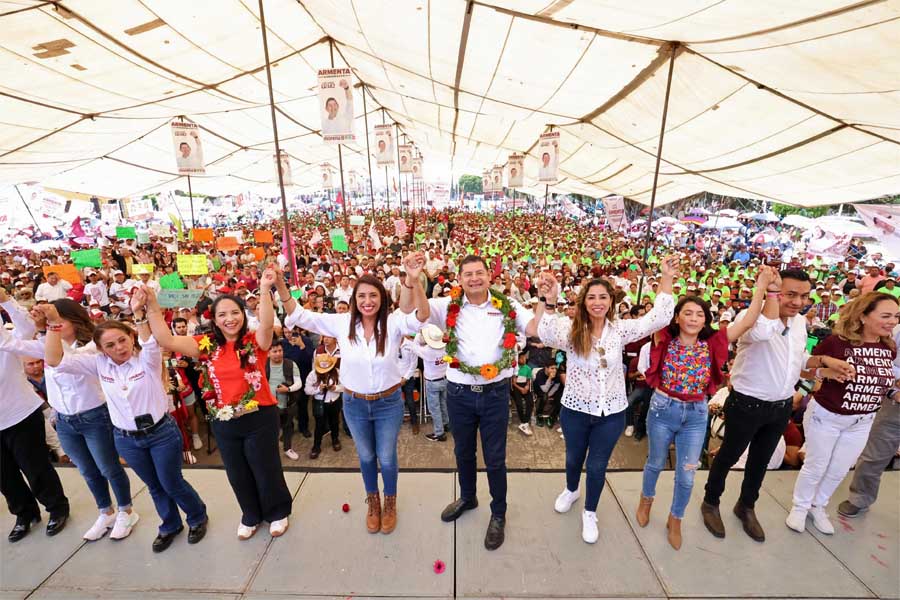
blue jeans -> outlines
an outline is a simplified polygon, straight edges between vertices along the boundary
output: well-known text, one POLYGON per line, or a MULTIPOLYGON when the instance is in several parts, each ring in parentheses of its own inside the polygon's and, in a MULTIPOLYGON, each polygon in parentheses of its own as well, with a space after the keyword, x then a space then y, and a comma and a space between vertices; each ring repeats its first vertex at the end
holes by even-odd
POLYGON ((115 495, 119 510, 125 510, 131 507, 132 501, 129 478, 120 463, 113 436, 113 429, 106 404, 74 415, 58 414, 57 425, 57 432, 62 448, 79 470, 95 500, 98 508, 104 512, 111 508, 110 484, 115 495))
POLYGON ((434 435, 439 436, 443 434, 447 425, 449 425, 449 418, 447 404, 447 380, 443 378, 438 380, 425 380, 426 399, 429 412, 432 415, 434 435))
POLYGON ((573 410, 563 406, 560 415, 560 423, 563 431, 566 448, 566 488, 572 492, 578 490, 582 471, 586 461, 586 489, 584 510, 595 513, 605 482, 605 474, 613 449, 625 428, 625 411, 599 416, 573 410))
POLYGON ((480 429, 482 449, 492 501, 491 512, 494 516, 504 517, 507 509, 507 470, 505 461, 506 455, 507 429, 509 418, 509 380, 505 379, 498 382, 484 385, 481 392, 476 392, 469 386, 448 382, 447 386, 448 400, 448 411, 453 425, 454 443, 461 499, 476 499, 477 470, 476 465, 477 436, 480 429))
POLYGON ((159 534, 170 534, 182 527, 182 520, 178 510, 179 506, 185 512, 187 522, 190 527, 195 527, 207 520, 206 507, 193 487, 182 476, 182 436, 172 417, 166 414, 165 422, 150 434, 142 437, 127 436, 119 429, 115 430, 115 444, 119 453, 134 470, 147 486, 162 522, 159 528, 159 534))
POLYGON ((373 401, 353 397, 347 393, 343 393, 343 411, 345 422, 349 428, 356 447, 365 488, 367 493, 378 493, 378 469, 380 463, 385 495, 396 495, 399 469, 397 457, 397 439, 403 419, 403 402, 401 393, 398 389, 388 397, 373 401))
POLYGON ((690 499, 707 427, 708 412, 707 401, 683 402, 654 392, 650 403, 647 425, 649 445, 649 455, 643 471, 642 495, 649 499, 655 496, 656 484, 660 473, 665 467, 670 445, 675 442, 676 457, 674 494, 670 511, 675 518, 683 518, 686 507, 690 499))

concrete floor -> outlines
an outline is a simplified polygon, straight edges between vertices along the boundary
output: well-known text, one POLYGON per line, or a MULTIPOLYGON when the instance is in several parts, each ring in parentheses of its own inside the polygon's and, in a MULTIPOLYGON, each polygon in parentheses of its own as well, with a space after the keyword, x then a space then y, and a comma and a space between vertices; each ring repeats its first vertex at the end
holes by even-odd
MULTIPOLYGON (((598 508, 600 541, 588 546, 580 538, 580 499, 569 514, 555 514, 552 502, 564 485, 563 473, 510 473, 506 544, 494 553, 482 548, 490 501, 484 474, 479 474, 480 507, 450 525, 440 522, 439 511, 458 494, 454 473, 401 473, 399 485, 399 524, 392 536, 366 533, 364 494, 359 473, 287 473, 286 478, 295 499, 290 529, 284 537, 273 540, 263 528, 247 542, 237 541, 238 508, 224 474, 220 469, 190 469, 186 475, 210 508, 209 534, 199 545, 189 546, 183 533, 165 554, 152 554, 150 546, 159 522, 146 490, 135 477, 135 508, 142 517, 129 540, 86 543, 79 538, 97 514, 85 485, 75 469, 59 469, 73 506, 68 528, 52 540, 43 535, 45 521, 17 545, 0 540, 0 600, 29 598, 236 599, 387 597, 422 598, 725 598, 900 598, 900 472, 885 473, 880 501, 863 518, 835 521, 839 531, 833 536, 789 531, 783 524, 796 472, 771 472, 756 509, 769 538, 763 545, 750 541, 729 509, 738 489, 739 474, 732 475, 722 506, 728 537, 719 541, 706 532, 698 513, 705 473, 700 471, 684 523, 684 546, 676 553, 666 543, 664 521, 672 489, 672 472, 661 475, 650 525, 643 530, 633 523, 641 476, 638 472, 610 473, 598 508), (446 571, 437 575, 432 568, 436 559, 445 562, 446 571), (343 502, 351 505, 348 514, 341 511, 343 502)), ((0 528, 10 529, 14 519, 0 507, 0 528)), ((846 496, 846 480, 835 496, 835 504, 846 496)))

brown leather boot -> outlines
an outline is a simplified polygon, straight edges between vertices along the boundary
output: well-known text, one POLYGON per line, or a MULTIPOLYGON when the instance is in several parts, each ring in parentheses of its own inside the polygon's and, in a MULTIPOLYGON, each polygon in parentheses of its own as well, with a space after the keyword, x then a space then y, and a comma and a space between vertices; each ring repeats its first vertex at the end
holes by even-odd
POLYGON ((368 510, 366 518, 366 525, 369 533, 378 533, 381 529, 381 502, 379 492, 367 494, 366 502, 368 505, 368 510))
POLYGON ((385 534, 390 534, 396 528, 397 520, 396 499, 396 495, 385 495, 384 500, 384 505, 381 523, 381 532, 385 534))
POLYGON ((677 518, 670 514, 668 518, 667 527, 668 533, 667 537, 670 544, 675 550, 680 550, 682 544, 681 523, 681 519, 677 518))
POLYGON ((649 522, 651 508, 653 503, 654 498, 647 498, 642 495, 641 494, 638 508, 636 514, 636 521, 640 527, 646 527, 649 522))

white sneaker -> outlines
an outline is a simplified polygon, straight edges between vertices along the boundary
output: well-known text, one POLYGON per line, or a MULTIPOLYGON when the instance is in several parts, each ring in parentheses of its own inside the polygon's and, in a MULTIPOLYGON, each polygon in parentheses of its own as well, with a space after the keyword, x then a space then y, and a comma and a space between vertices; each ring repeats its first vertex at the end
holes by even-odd
POLYGON ((564 434, 560 433, 560 436, 559 436, 561 440, 564 440, 565 439, 564 434))
POLYGON ((237 532, 239 540, 247 540, 251 538, 255 533, 257 529, 257 526, 249 527, 240 522, 237 532))
POLYGON ((193 448, 194 450, 198 450, 202 449, 203 445, 202 438, 196 433, 192 435, 192 442, 193 448))
POLYGON ((562 427, 560 426, 556 428, 557 433, 563 433, 562 427))
POLYGON ((283 519, 275 521, 271 523, 269 528, 270 534, 274 537, 279 537, 284 534, 287 530, 289 526, 289 521, 287 517, 283 518, 283 519))
POLYGON ((132 513, 128 513, 124 511, 119 511, 116 516, 115 524, 109 537, 114 540, 120 540, 128 537, 131 533, 134 526, 139 520, 139 516, 137 512, 132 509, 132 513))
POLYGON ((569 511, 574 503, 580 496, 578 489, 571 493, 567 488, 556 498, 554 509, 559 513, 565 513, 569 511))
POLYGON ((824 507, 814 506, 810 509, 809 514, 812 518, 814 527, 822 533, 828 535, 833 535, 835 530, 824 507))
POLYGON ((807 510, 798 508, 792 508, 785 522, 789 528, 797 532, 802 533, 805 531, 805 525, 808 512, 807 510))
POLYGON ((289 458, 294 461, 299 460, 299 456, 296 451, 292 450, 294 449, 290 449, 286 451, 285 450, 285 455, 289 458))
POLYGON ((85 533, 82 538, 89 541, 95 541, 101 539, 116 522, 116 513, 111 514, 100 514, 95 522, 85 533))
POLYGON ((518 428, 521 432, 527 436, 532 436, 533 432, 530 427, 528 423, 523 423, 518 426, 518 428))
POLYGON ((624 435, 627 437, 632 437, 634 432, 634 427, 630 425, 625 428, 624 435))
POLYGON ((597 542, 599 535, 597 524, 597 517, 596 512, 587 511, 583 511, 582 516, 582 538, 587 543, 592 544, 597 542))

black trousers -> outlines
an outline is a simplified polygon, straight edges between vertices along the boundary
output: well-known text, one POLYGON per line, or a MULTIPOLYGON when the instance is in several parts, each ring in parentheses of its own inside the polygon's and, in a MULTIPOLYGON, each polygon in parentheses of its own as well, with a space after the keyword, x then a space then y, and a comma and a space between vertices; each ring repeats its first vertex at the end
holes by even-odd
POLYGON ((741 503, 750 508, 755 506, 768 464, 785 430, 792 411, 791 398, 775 402, 760 400, 732 390, 724 405, 725 432, 722 444, 710 468, 704 498, 707 503, 718 506, 720 497, 724 491, 726 479, 729 471, 749 446, 740 497, 741 503))
POLYGON ((560 402, 562 393, 556 393, 549 395, 540 391, 536 391, 537 398, 535 410, 535 414, 540 417, 548 417, 555 421, 559 414, 561 406, 560 402))
POLYGON ((340 438, 340 418, 342 407, 342 399, 339 398, 333 402, 328 403, 320 402, 313 400, 315 423, 314 443, 313 448, 317 450, 321 450, 321 443, 326 433, 330 431, 332 440, 332 445, 338 443, 340 438))
POLYGON ((296 396, 296 407, 298 422, 298 431, 303 432, 308 432, 310 429, 309 403, 309 398, 306 393, 301 390, 296 396))
POLYGON ((284 478, 278 445, 279 411, 278 406, 264 406, 257 411, 229 421, 212 420, 212 424, 228 479, 237 499, 242 512, 242 523, 247 526, 255 526, 264 521, 271 522, 286 518, 291 512, 292 498, 284 478))
POLYGON ((15 425, 0 431, 0 491, 6 499, 9 511, 22 521, 40 517, 39 500, 51 517, 69 515, 69 504, 57 472, 50 463, 44 426, 44 419, 41 409, 37 408, 33 413, 15 425))
POLYGON ((511 395, 515 405, 520 424, 526 424, 530 422, 534 407, 534 397, 531 391, 524 394, 514 387, 511 387, 511 395))
POLYGON ((280 428, 281 429, 282 445, 283 450, 286 451, 292 448, 292 444, 291 444, 294 431, 293 414, 294 405, 289 404, 283 409, 279 408, 280 428))

